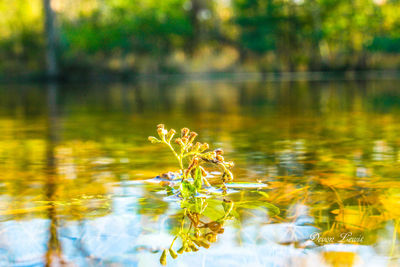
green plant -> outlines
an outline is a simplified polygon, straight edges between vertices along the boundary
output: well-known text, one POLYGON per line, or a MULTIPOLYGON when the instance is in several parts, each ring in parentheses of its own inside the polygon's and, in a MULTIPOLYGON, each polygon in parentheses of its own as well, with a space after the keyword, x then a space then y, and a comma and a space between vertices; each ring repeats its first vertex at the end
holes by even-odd
POLYGON ((235 164, 232 162, 225 162, 222 149, 216 149, 212 151, 208 151, 209 147, 207 143, 194 142, 194 141, 198 134, 196 132, 192 132, 187 128, 182 128, 180 137, 174 139, 175 144, 171 143, 176 132, 174 129, 166 130, 164 124, 159 124, 157 127, 157 132, 160 139, 153 136, 149 136, 148 140, 154 143, 163 143, 171 150, 177 159, 180 169, 180 176, 181 180, 180 189, 181 196, 184 198, 194 197, 198 191, 202 188, 203 183, 207 186, 211 186, 206 177, 207 173, 203 166, 206 165, 212 165, 222 170, 221 180, 223 185, 227 181, 233 181, 233 176, 230 170, 235 164))
POLYGON ((175 236, 169 248, 163 250, 160 258, 160 262, 162 265, 166 265, 167 257, 168 253, 175 260, 178 256, 178 254, 182 254, 185 252, 197 252, 200 247, 208 249, 212 243, 216 242, 218 235, 224 233, 224 227, 225 222, 233 217, 234 209, 233 211, 234 204, 232 201, 207 199, 201 198, 194 198, 196 199, 182 200, 181 205, 183 212, 178 229, 175 230, 176 232, 175 236), (179 240, 181 244, 180 248, 176 251, 174 249, 174 245, 177 240, 179 240))
MULTIPOLYGON (((246 193, 255 195, 255 199, 242 199, 243 194, 241 191, 239 199, 234 202, 235 194, 230 192, 230 199, 224 189, 222 198, 207 198, 196 195, 204 184, 209 187, 211 186, 206 178, 207 174, 205 167, 207 166, 219 168, 222 172, 221 176, 222 188, 226 189, 225 182, 233 180, 233 176, 230 170, 233 166, 233 162, 225 162, 223 155, 223 151, 219 149, 208 151, 209 147, 208 143, 193 142, 198 134, 190 131, 187 127, 181 130, 180 137, 174 138, 176 131, 173 129, 167 130, 163 124, 157 125, 157 131, 159 138, 153 136, 149 136, 149 140, 153 143, 163 143, 170 149, 175 156, 179 164, 180 172, 176 179, 180 180, 180 183, 173 184, 174 188, 169 187, 171 193, 177 189, 181 198, 179 199, 182 212, 177 216, 181 218, 179 222, 180 227, 173 230, 174 234, 174 238, 169 248, 164 249, 160 258, 160 264, 166 265, 168 254, 174 259, 184 252, 194 252, 198 251, 200 247, 209 248, 211 243, 216 242, 218 235, 224 232, 224 225, 226 221, 235 218, 239 218, 239 212, 244 209, 256 209, 265 212, 270 216, 274 216, 279 214, 279 208, 259 198, 268 198, 267 193, 260 191, 250 191, 246 193), (174 245, 177 240, 182 246, 175 252, 174 245)), ((245 189, 246 183, 241 183, 237 185, 245 189)), ((204 188, 201 192, 207 192, 210 188, 204 188)))

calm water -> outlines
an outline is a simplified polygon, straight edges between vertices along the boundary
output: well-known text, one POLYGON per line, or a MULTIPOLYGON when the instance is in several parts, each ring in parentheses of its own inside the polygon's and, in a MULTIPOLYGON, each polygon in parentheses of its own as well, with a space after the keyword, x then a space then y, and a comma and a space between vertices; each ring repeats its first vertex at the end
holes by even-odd
MULTIPOLYGON (((174 261, 169 255, 166 261, 171 266, 400 266, 400 134, 400 80, 371 80, 365 81, 294 82, 201 82, 86 85, 0 85, 0 266, 158 266, 162 249, 168 248, 179 226, 182 213, 179 201, 167 197, 161 186, 144 181, 164 172, 177 170, 176 162, 165 147, 148 143, 147 136, 155 134, 155 126, 159 123, 178 129, 185 126, 199 133, 199 141, 208 142, 212 148, 222 147, 225 151, 225 158, 236 163, 234 171, 236 181, 265 184, 268 188, 236 190, 227 197, 238 203, 235 216, 224 221, 224 231, 209 248, 181 255, 174 261), (272 214, 264 203, 271 203, 280 209, 280 215, 272 214), (244 202, 253 204, 239 208, 244 202)), ((218 197, 210 197, 209 206, 218 201, 218 197)))

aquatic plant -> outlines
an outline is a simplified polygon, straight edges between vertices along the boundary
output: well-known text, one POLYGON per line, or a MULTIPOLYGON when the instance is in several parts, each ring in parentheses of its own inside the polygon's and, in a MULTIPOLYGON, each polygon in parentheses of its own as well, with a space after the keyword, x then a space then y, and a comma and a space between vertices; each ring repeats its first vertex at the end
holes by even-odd
POLYGON ((178 254, 182 254, 186 252, 197 252, 202 247, 208 249, 212 243, 217 242, 217 235, 224 233, 224 228, 223 228, 225 221, 232 218, 234 203, 231 201, 225 199, 221 200, 200 198, 196 198, 193 200, 182 200, 181 206, 183 209, 183 213, 180 222, 179 227, 176 231, 175 236, 169 248, 163 250, 160 258, 160 262, 162 265, 166 265, 168 253, 175 260, 178 256, 178 254), (181 244, 180 248, 175 251, 174 246, 177 240, 179 240, 181 244))
POLYGON ((222 170, 221 180, 223 187, 226 181, 233 181, 233 175, 230 170, 235 164, 231 161, 227 162, 224 158, 222 149, 216 149, 212 151, 209 151, 209 145, 206 143, 194 142, 198 134, 186 128, 182 128, 181 131, 180 137, 173 139, 176 132, 174 129, 167 130, 164 124, 160 124, 156 126, 159 139, 153 136, 149 136, 148 139, 153 143, 163 143, 172 151, 179 164, 180 170, 179 179, 181 179, 180 192, 182 197, 185 198, 193 196, 202 188, 203 182, 207 187, 211 186, 206 177, 207 173, 204 167, 205 164, 212 165, 222 170))
MULTIPOLYGON (((230 170, 235 164, 224 160, 222 149, 217 149, 210 151, 207 143, 194 142, 198 134, 186 128, 181 129, 180 137, 174 138, 176 131, 173 129, 167 130, 163 124, 159 124, 157 127, 158 138, 150 135, 148 139, 153 143, 161 143, 166 145, 172 152, 178 161, 180 170, 177 175, 170 172, 160 178, 166 178, 168 182, 161 181, 162 185, 168 188, 167 192, 178 195, 182 212, 179 229, 176 229, 174 238, 169 248, 164 249, 160 258, 160 264, 166 265, 168 253, 174 259, 184 252, 194 252, 198 251, 200 247, 209 248, 211 243, 217 242, 217 235, 225 232, 223 227, 225 222, 230 219, 239 217, 239 212, 243 209, 255 209, 265 212, 270 216, 274 216, 280 212, 278 208, 264 200, 240 199, 234 202, 232 199, 228 199, 227 186, 244 189, 250 189, 261 188, 263 184, 245 183, 234 183, 224 184, 233 180, 233 176, 230 170), (199 195, 198 192, 219 192, 214 190, 210 190, 211 186, 207 179, 207 175, 206 166, 219 168, 221 172, 220 180, 222 184, 222 198, 205 198, 204 195, 199 195), (182 246, 175 252, 174 245, 178 239, 182 246), (171 182, 173 180, 177 180, 177 183, 171 182)), ((257 198, 268 198, 268 196, 264 191, 251 191, 256 192, 257 198)), ((231 193, 231 197, 235 197, 235 194, 231 193)))

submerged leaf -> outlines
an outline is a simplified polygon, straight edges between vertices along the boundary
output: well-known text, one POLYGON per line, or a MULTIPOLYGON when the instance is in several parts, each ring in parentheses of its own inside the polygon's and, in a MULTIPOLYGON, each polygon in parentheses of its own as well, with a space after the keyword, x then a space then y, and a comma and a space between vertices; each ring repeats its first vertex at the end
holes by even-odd
POLYGON ((188 198, 195 195, 196 194, 196 190, 195 186, 190 183, 191 182, 186 181, 182 181, 181 185, 180 186, 180 192, 183 198, 188 198))
POLYGON ((201 213, 201 212, 206 204, 204 204, 204 199, 200 198, 196 198, 189 200, 183 199, 181 202, 181 207, 182 209, 186 209, 191 212, 194 213, 201 213))
POLYGON ((212 199, 208 199, 207 201, 208 205, 206 209, 204 210, 203 215, 210 219, 212 221, 216 221, 219 219, 223 218, 225 215, 225 210, 222 204, 222 201, 220 200, 212 199))

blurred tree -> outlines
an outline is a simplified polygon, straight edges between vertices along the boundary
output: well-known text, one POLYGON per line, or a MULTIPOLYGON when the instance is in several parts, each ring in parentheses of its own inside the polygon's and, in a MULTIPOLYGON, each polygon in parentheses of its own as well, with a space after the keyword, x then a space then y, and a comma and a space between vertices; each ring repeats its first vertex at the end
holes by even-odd
POLYGON ((165 66, 166 57, 175 49, 183 48, 184 43, 192 34, 193 29, 190 20, 183 7, 184 0, 166 0, 161 3, 157 1, 148 1, 143 3, 128 1, 111 1, 104 1, 104 6, 100 6, 90 14, 73 21, 64 20, 64 40, 67 46, 67 50, 74 51, 67 56, 83 54, 88 55, 97 55, 102 54, 101 58, 106 58, 115 55, 120 55, 122 60, 129 54, 134 55, 139 63, 141 58, 146 56, 152 58, 154 63, 151 69, 154 72, 162 71, 165 66))
POLYGON ((322 60, 320 47, 322 38, 323 37, 322 32, 322 23, 321 10, 321 6, 318 2, 318 0, 309 0, 304 3, 304 10, 306 14, 306 19, 311 23, 307 23, 305 27, 305 37, 310 41, 310 47, 309 52, 310 54, 309 59, 309 63, 308 68, 313 71, 322 69, 322 60))
POLYGON ((353 0, 349 1, 343 0, 338 1, 324 0, 320 2, 323 9, 324 22, 322 22, 323 36, 329 50, 331 65, 340 64, 346 68, 366 68, 367 60, 366 47, 371 41, 373 37, 379 30, 382 19, 379 6, 370 0, 353 0))
POLYGON ((234 16, 234 23, 238 24, 239 32, 239 36, 237 41, 239 42, 241 50, 241 59, 244 60, 249 57, 249 53, 253 53, 256 57, 265 53, 276 49, 279 32, 278 27, 280 20, 282 17, 282 5, 278 1, 270 0, 251 0, 247 1, 243 0, 233 0, 234 16))
POLYGON ((11 1, 0 0, 0 32, 1 36, 0 43, 0 68, 2 72, 11 73, 16 73, 25 70, 36 71, 43 67, 43 61, 42 57, 43 47, 43 38, 41 38, 42 24, 42 17, 43 17, 41 0, 19 0, 11 1))
POLYGON ((107 73, 130 74, 136 72, 152 73, 169 72, 192 72, 198 61, 206 62, 202 71, 214 70, 209 61, 226 60, 226 70, 238 69, 267 71, 326 70, 364 69, 382 66, 400 66, 400 58, 392 55, 400 53, 398 46, 400 38, 399 0, 233 0, 229 1, 193 0, 136 0, 87 0, 83 1, 39 0, 16 0, 11 2, 0 0, 0 32, 2 36, 0 43, 0 71, 13 73, 26 71, 35 72, 46 71, 48 75, 79 73, 107 73))
MULTIPOLYGON (((298 8, 297 2, 280 0, 252 0, 248 1, 242 0, 235 0, 233 4, 235 15, 234 21, 238 26, 240 32, 238 41, 243 49, 242 54, 242 58, 248 58, 251 53, 253 57, 258 58, 268 52, 274 51, 280 60, 286 65, 286 69, 293 72, 296 68, 297 55, 300 49, 300 41, 299 36, 303 27, 301 18, 298 12, 298 8)), ((259 69, 263 71, 266 68, 260 60, 259 69)))
POLYGON ((56 42, 57 42, 56 32, 55 21, 54 13, 51 4, 51 0, 43 0, 44 16, 44 27, 45 31, 46 49, 46 72, 49 77, 56 77, 58 74, 58 68, 56 52, 57 46, 56 42))

